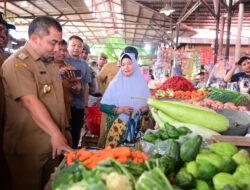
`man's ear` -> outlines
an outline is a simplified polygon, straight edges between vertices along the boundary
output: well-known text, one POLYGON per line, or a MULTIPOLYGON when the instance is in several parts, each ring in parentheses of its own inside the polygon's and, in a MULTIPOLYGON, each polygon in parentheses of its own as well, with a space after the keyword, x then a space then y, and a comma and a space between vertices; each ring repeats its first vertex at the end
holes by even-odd
POLYGON ((38 41, 39 40, 39 36, 35 34, 32 34, 30 38, 31 41, 36 44, 38 41))

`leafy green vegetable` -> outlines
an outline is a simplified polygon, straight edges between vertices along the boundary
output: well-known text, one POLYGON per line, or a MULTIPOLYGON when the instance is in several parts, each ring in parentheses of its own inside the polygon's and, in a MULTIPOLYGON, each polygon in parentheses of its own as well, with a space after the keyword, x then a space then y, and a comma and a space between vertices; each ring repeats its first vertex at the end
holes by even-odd
POLYGON ((186 127, 180 127, 176 129, 178 130, 176 131, 178 131, 180 135, 186 135, 193 132, 188 128, 186 127))
POLYGON ((167 132, 168 136, 173 139, 178 139, 180 135, 178 131, 179 130, 173 129, 169 129, 167 132))
POLYGON ((164 127, 166 130, 175 129, 176 129, 175 126, 174 126, 167 122, 164 123, 164 127))
POLYGON ((82 173, 87 170, 80 162, 76 162, 76 163, 70 166, 66 166, 61 169, 61 171, 55 174, 55 179, 52 184, 52 190, 59 188, 61 186, 68 186, 80 181, 83 178, 82 173))
POLYGON ((144 172, 140 177, 136 183, 135 188, 137 190, 153 190, 151 189, 158 190, 171 190, 173 189, 168 180, 164 174, 161 169, 156 167, 152 170, 144 172))
POLYGON ((166 95, 165 91, 163 90, 157 90, 157 93, 156 91, 155 96, 160 97, 165 97, 166 95))
POLYGON ((154 133, 150 132, 148 133, 147 133, 143 136, 143 140, 154 144, 157 139, 159 139, 157 137, 154 133))
POLYGON ((249 96, 236 91, 228 90, 227 89, 211 88, 211 92, 208 94, 207 98, 211 98, 210 99, 219 101, 223 103, 231 102, 235 104, 237 106, 242 102, 248 100, 249 98, 249 96))

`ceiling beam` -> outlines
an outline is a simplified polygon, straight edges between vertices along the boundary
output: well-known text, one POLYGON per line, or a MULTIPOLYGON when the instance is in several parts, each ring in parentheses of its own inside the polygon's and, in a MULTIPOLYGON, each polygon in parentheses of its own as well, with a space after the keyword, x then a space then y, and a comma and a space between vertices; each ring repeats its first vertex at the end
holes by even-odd
POLYGON ((176 23, 176 24, 180 24, 180 23, 188 18, 198 7, 202 4, 200 0, 198 0, 189 10, 189 11, 184 14, 183 17, 182 17, 179 19, 178 20, 176 23))
POLYGON ((203 5, 207 8, 208 11, 212 14, 215 19, 217 18, 217 15, 215 13, 212 9, 211 7, 210 9, 210 7, 206 1, 207 0, 201 0, 203 5))
POLYGON ((29 3, 38 9, 45 14, 48 15, 48 13, 46 12, 38 6, 31 1, 28 1, 28 3, 29 3))
POLYGON ((32 15, 32 19, 33 19, 35 15, 27 10, 25 9, 13 2, 7 2, 17 7, 23 11, 28 13, 28 14, 32 15))

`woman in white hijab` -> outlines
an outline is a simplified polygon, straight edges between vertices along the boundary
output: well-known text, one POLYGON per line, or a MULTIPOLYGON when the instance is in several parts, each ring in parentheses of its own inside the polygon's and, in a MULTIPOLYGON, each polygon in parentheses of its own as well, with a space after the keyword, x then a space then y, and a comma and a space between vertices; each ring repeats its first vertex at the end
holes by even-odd
POLYGON ((140 111, 142 114, 148 110, 147 103, 144 101, 132 99, 132 97, 150 98, 150 91, 147 85, 147 83, 143 75, 140 70, 139 66, 135 58, 134 54, 127 53, 121 56, 121 67, 119 71, 115 77, 111 82, 108 87, 101 101, 100 109, 108 115, 106 125, 107 123, 107 128, 105 142, 104 141, 105 146, 109 146, 114 147, 118 146, 121 140, 122 135, 126 129, 126 124, 129 119, 130 113, 140 111))

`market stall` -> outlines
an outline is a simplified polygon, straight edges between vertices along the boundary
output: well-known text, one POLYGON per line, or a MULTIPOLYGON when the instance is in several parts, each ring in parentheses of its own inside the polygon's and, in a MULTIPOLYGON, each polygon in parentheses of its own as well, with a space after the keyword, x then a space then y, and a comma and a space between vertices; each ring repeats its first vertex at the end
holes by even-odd
POLYGON ((111 190, 115 189, 128 190, 132 189, 141 190, 154 189, 158 190, 185 189, 193 189, 202 190, 211 189, 222 190, 233 189, 246 190, 250 188, 250 158, 249 154, 250 138, 245 136, 249 127, 250 117, 247 112, 248 106, 248 95, 221 89, 196 89, 190 82, 183 78, 178 78, 174 77, 169 81, 165 81, 162 86, 152 92, 155 97, 141 101, 147 101, 156 124, 155 129, 149 129, 139 137, 133 147, 127 147, 123 146, 115 148, 108 147, 101 150, 94 150, 81 149, 77 151, 67 153, 65 156, 65 164, 53 174, 52 189, 106 189, 111 190), (239 131, 241 136, 232 136, 239 131), (171 84, 175 84, 171 88, 171 84), (186 94, 183 92, 191 92, 186 94))

